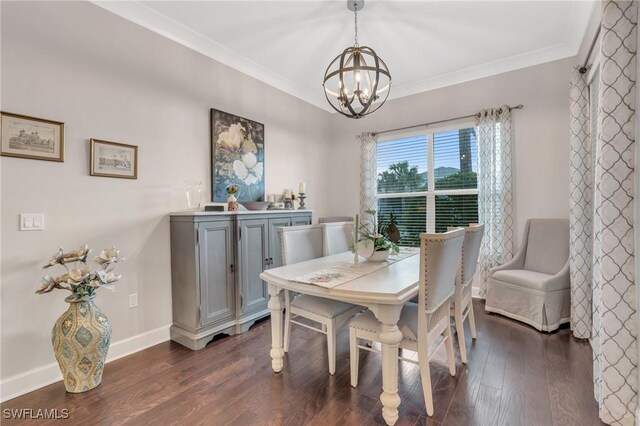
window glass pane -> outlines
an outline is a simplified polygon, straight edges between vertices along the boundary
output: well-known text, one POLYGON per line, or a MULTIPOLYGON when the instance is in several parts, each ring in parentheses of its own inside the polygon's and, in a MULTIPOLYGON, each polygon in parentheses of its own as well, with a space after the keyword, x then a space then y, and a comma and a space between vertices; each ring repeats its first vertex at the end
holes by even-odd
POLYGON ((377 149, 378 193, 399 193, 423 191, 427 191, 427 140, 426 135, 380 142, 378 142, 377 149))
POLYGON ((447 231, 447 227, 459 227, 457 226, 467 227, 471 223, 478 223, 478 194, 472 194, 470 195, 437 195, 435 198, 435 232, 439 233, 447 231))
POLYGON ((434 181, 436 190, 477 188, 477 144, 475 128, 462 129, 436 133, 434 135, 434 181))
POLYGON ((419 246, 420 242, 419 234, 426 231, 426 225, 427 209, 426 196, 414 197, 384 198, 378 199, 378 220, 388 222, 391 213, 393 213, 400 231, 401 238, 400 245, 405 246, 419 246))

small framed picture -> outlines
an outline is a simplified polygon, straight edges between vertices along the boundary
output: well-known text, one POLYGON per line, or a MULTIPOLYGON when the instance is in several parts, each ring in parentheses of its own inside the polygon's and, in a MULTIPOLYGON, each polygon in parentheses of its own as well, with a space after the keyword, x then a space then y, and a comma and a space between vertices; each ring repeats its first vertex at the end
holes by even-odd
POLYGON ((64 123, 6 112, 0 112, 0 136, 1 142, 0 155, 5 156, 60 162, 64 162, 64 123))
POLYGON ((94 139, 90 140, 90 175, 95 176, 134 179, 137 179, 138 146, 130 145, 94 139))

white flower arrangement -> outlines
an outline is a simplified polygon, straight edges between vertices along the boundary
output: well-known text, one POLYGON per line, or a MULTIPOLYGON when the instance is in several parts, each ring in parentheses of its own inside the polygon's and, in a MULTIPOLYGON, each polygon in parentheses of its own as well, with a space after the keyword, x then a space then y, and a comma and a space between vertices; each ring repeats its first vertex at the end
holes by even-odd
POLYGON ((70 291, 71 295, 64 299, 69 302, 89 301, 95 296, 95 291, 101 287, 112 289, 112 284, 120 279, 122 275, 117 275, 110 269, 111 265, 125 260, 116 248, 102 250, 101 254, 93 259, 101 268, 94 271, 86 264, 88 255, 92 250, 86 245, 66 254, 62 247, 43 268, 46 269, 59 264, 65 267, 66 273, 56 277, 46 275, 42 280, 41 286, 36 290, 36 294, 45 294, 57 289, 70 291), (67 264, 81 262, 80 267, 70 269, 67 264))

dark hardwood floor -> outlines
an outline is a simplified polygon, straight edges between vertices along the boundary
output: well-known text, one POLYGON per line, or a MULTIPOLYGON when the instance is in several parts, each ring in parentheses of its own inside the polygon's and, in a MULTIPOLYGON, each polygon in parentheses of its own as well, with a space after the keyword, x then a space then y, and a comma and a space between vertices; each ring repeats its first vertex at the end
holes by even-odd
MULTIPOLYGON (((69 421, 75 425, 116 424, 251 425, 255 424, 316 425, 357 425, 384 424, 379 397, 381 390, 380 358, 377 354, 361 351, 359 387, 350 388, 349 371, 348 330, 344 328, 339 335, 337 369, 335 376, 328 375, 324 336, 300 327, 292 326, 292 345, 282 373, 276 375, 271 369, 270 350, 270 323, 265 319, 243 335, 217 338, 201 351, 195 352, 169 341, 106 365, 102 385, 85 394, 67 394, 61 381, 4 403, 1 408, 64 409, 69 409, 69 421)), ((597 406, 593 397, 591 351, 588 343, 574 339, 566 328, 552 334, 543 334, 529 327, 502 317, 484 313, 482 301, 474 301, 479 338, 473 343, 467 330, 469 364, 465 367, 457 357, 457 377, 451 377, 446 366, 444 348, 431 365, 435 412, 432 418, 426 418, 418 366, 401 362, 399 380, 401 402, 399 425, 429 424, 442 425, 599 425, 597 406)), ((3 419, 2 424, 23 424, 28 422, 3 419)), ((36 420, 34 424, 42 425, 61 420, 36 420)))

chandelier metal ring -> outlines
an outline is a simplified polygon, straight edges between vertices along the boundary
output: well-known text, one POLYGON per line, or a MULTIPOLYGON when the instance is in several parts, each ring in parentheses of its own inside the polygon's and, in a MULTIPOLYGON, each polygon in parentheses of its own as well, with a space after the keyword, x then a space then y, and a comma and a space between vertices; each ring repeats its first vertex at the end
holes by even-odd
POLYGON ((339 55, 334 58, 326 69, 323 84, 325 96, 334 110, 348 117, 358 119, 377 111, 385 102, 389 96, 391 81, 391 75, 386 64, 376 53, 372 48, 358 45, 357 30, 357 11, 365 5, 363 0, 348 0, 348 8, 355 12, 355 42, 353 46, 347 48, 339 55))

